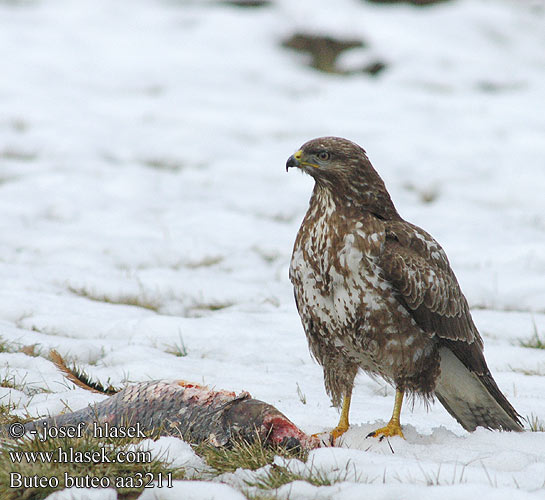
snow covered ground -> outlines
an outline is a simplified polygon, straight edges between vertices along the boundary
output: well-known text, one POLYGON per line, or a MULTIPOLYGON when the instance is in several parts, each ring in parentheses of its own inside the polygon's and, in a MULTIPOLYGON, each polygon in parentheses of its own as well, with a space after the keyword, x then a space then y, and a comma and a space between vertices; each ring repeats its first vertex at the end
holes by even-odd
MULTIPOLYGON (((310 358, 293 299, 287 271, 291 248, 312 188, 312 179, 284 170, 285 161, 305 140, 322 135, 342 135, 364 146, 387 185, 402 216, 431 232, 446 250, 485 341, 487 361, 500 387, 521 414, 545 419, 545 351, 519 346, 536 331, 545 339, 545 2, 538 0, 460 0, 423 8, 400 5, 383 7, 357 0, 276 0, 261 8, 243 8, 211 1, 155 0, 12 1, 0 1, 0 281, 0 335, 4 341, 36 346, 45 355, 51 347, 80 364, 92 377, 114 385, 151 379, 184 379, 236 391, 244 390, 278 407, 308 433, 330 430, 339 419, 323 389, 321 370, 310 358), (324 74, 308 66, 304 55, 280 46, 295 31, 364 40, 367 46, 344 53, 339 63, 343 69, 357 69, 378 59, 388 67, 376 77, 357 72, 347 75, 324 74)), ((354 393, 351 427, 340 448, 314 450, 307 465, 291 460, 289 468, 315 467, 332 475, 346 472, 345 481, 326 488, 296 481, 279 489, 278 499, 432 498, 541 499, 545 491, 545 433, 466 432, 436 403, 429 412, 419 402, 401 414, 407 441, 395 438, 388 444, 365 439, 366 434, 389 418, 393 403, 392 389, 361 374, 354 393)), ((0 387, 0 398, 36 415, 78 408, 103 398, 68 385, 49 360, 20 353, 0 353, 0 377, 26 383, 25 391, 0 387)), ((227 484, 180 482, 160 498, 243 498, 237 490, 247 471, 224 478, 227 484)), ((163 441, 183 463, 198 464, 199 460, 183 442, 163 441)), ((114 491, 70 492, 70 498, 114 499, 114 491)), ((141 500, 156 498, 147 491, 141 500)))

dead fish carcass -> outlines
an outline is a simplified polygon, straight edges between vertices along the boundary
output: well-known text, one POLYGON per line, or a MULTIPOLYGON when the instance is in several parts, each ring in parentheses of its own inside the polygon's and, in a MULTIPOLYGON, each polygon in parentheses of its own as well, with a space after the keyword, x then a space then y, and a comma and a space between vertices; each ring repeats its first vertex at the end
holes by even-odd
POLYGON ((239 394, 222 390, 216 391, 203 386, 182 381, 152 381, 129 386, 101 402, 74 412, 25 423, 24 428, 26 433, 39 434, 46 427, 75 427, 83 423, 86 430, 99 427, 103 430, 135 428, 147 435, 152 434, 180 436, 192 443, 208 442, 216 446, 228 446, 236 440, 254 441, 258 439, 265 444, 279 445, 289 448, 313 449, 319 446, 319 440, 304 433, 283 414, 272 405, 252 398, 246 391, 239 394))

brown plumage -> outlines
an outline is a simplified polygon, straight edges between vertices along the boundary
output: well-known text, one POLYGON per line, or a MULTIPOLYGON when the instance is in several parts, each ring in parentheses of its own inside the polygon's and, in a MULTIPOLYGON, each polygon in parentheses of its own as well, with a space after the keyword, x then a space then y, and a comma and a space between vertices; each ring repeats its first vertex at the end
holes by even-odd
POLYGON ((436 396, 454 418, 469 432, 480 426, 492 429, 521 430, 519 416, 496 385, 484 360, 482 340, 472 320, 468 305, 442 248, 427 232, 401 219, 382 180, 371 164, 363 148, 345 139, 330 136, 309 141, 287 161, 286 168, 297 167, 313 177, 315 184, 309 207, 296 239, 290 269, 290 278, 294 286, 295 299, 312 354, 323 367, 325 387, 334 405, 339 406, 344 396, 343 413, 333 436, 341 435, 348 426, 348 406, 355 376, 360 369, 382 377, 396 387, 397 393, 394 415, 386 428, 378 430, 374 435, 402 435, 398 420, 403 394, 419 395, 428 400, 436 396))

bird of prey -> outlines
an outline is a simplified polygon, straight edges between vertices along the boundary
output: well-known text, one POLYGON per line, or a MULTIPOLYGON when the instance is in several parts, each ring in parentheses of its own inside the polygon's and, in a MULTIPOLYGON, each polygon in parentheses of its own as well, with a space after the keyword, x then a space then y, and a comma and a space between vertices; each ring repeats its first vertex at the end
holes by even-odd
POLYGON ((394 410, 389 423, 369 435, 376 437, 403 435, 400 423, 400 413, 404 395, 421 396, 428 402, 435 396, 452 416, 469 432, 479 427, 515 431, 522 431, 520 416, 499 389, 486 364, 481 337, 472 319, 467 301, 462 292, 443 249, 427 232, 403 219, 397 211, 381 178, 372 166, 364 149, 349 140, 335 137, 323 137, 308 141, 287 160, 286 168, 295 167, 312 176, 315 184, 309 206, 295 241, 290 269, 296 304, 312 355, 323 368, 325 388, 335 406, 342 406, 339 424, 331 433, 334 440, 349 428, 348 414, 355 376, 361 370, 381 377, 394 386, 396 391, 394 410))

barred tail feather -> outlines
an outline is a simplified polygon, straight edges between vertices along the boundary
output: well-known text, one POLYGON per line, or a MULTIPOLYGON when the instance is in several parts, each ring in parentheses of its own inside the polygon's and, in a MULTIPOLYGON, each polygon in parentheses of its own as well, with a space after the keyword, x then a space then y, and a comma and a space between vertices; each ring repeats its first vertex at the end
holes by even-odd
POLYGON ((441 373, 437 381, 435 393, 438 399, 448 412, 468 431, 473 431, 479 426, 491 429, 510 431, 523 431, 520 416, 501 392, 490 374, 478 375, 467 368, 450 349, 443 346, 440 350, 441 362, 441 373))

